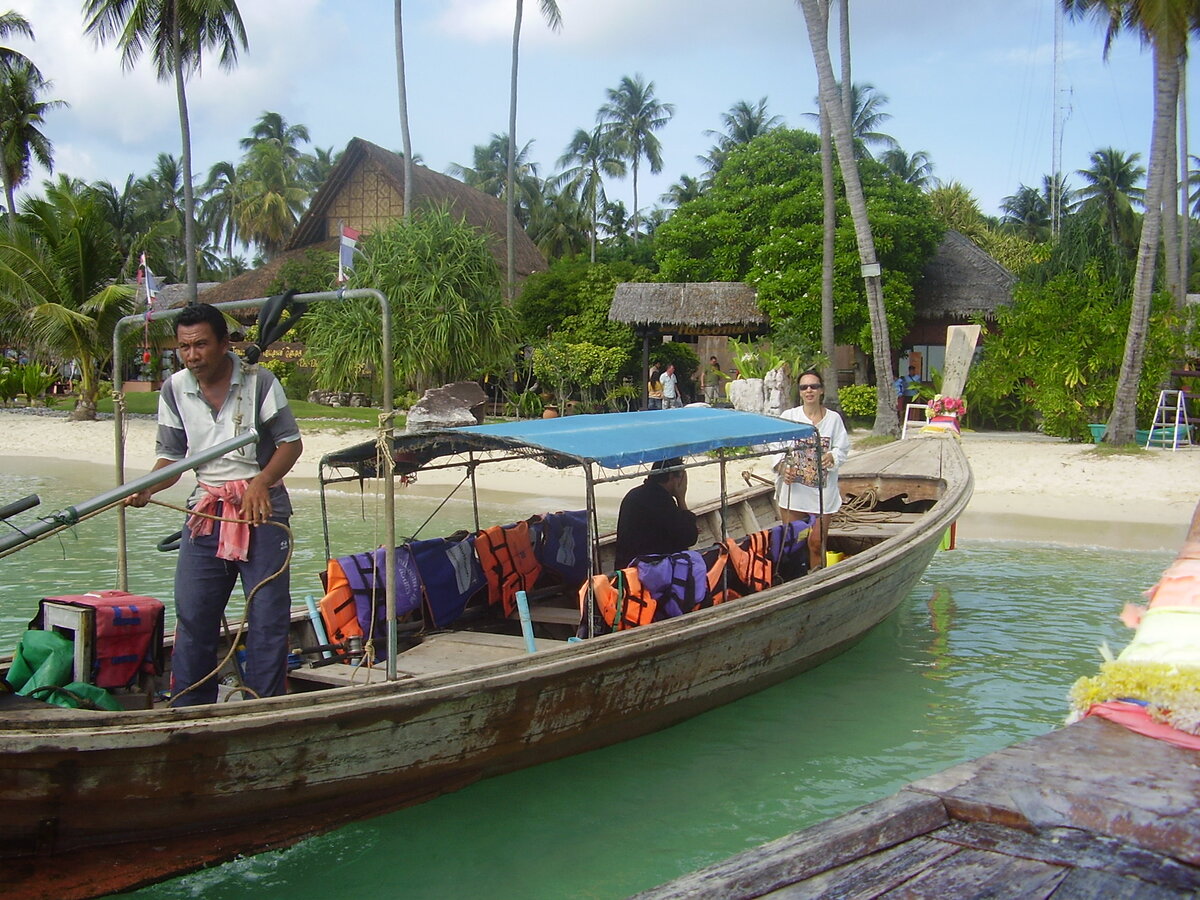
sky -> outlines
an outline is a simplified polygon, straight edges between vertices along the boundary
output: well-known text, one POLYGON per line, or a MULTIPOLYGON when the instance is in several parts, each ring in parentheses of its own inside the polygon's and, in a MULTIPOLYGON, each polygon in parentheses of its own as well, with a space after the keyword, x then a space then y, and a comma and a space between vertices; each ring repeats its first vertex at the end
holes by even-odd
MULTIPOLYGON (((990 215, 1023 184, 1038 186, 1051 168, 1055 97, 1063 115, 1061 160, 1071 186, 1098 148, 1111 147, 1147 160, 1152 111, 1151 56, 1132 35, 1120 37, 1104 61, 1102 28, 1093 21, 1065 21, 1058 93, 1053 88, 1054 0, 851 0, 853 82, 868 82, 889 99, 882 109, 893 117, 881 127, 908 152, 925 151, 933 161, 935 177, 967 185, 990 215)), ((789 126, 815 130, 816 78, 802 13, 793 0, 558 0, 564 25, 555 33, 545 25, 538 0, 527 0, 521 42, 517 136, 544 177, 551 174, 575 130, 594 126, 597 111, 625 75, 642 75, 660 101, 674 105, 674 118, 660 131, 663 171, 653 175, 642 161, 638 204, 646 211, 684 174, 699 177, 722 115, 736 102, 767 98, 768 108, 789 126)), ((315 145, 340 150, 355 135, 395 151, 400 145, 392 2, 385 0, 239 0, 250 44, 231 72, 209 57, 188 85, 195 178, 201 185, 212 163, 241 158, 238 143, 264 111, 280 112, 289 123, 307 125, 315 145)), ((54 144, 55 173, 121 185, 129 174, 148 174, 159 152, 181 154, 174 86, 157 80, 147 58, 124 71, 117 48, 83 36, 82 0, 8 0, 32 25, 37 39, 10 38, 9 45, 29 54, 53 85, 47 97, 68 101, 70 108, 49 113, 43 130, 54 144)), ((404 39, 413 153, 434 170, 471 164, 473 147, 507 130, 514 0, 408 0, 404 5, 404 39)), ((630 178, 607 184, 609 198, 633 205, 630 178)), ((37 170, 27 188, 38 192, 45 172, 37 170)), ((1188 96, 1200 96, 1191 75, 1188 96)))

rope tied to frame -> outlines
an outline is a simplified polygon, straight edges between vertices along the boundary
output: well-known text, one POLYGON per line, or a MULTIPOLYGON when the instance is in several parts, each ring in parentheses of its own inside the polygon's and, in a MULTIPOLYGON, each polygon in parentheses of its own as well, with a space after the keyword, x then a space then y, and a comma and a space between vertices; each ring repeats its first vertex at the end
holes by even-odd
MULTIPOLYGON (((272 525, 283 530, 288 535, 288 548, 284 561, 278 570, 258 583, 247 593, 241 619, 233 635, 226 634, 229 644, 229 648, 226 654, 209 673, 172 697, 168 705, 172 706, 180 698, 218 675, 233 657, 248 624, 248 616, 252 601, 259 590, 268 583, 281 576, 289 567, 293 551, 292 531, 289 526, 281 522, 269 520, 266 524, 272 525)), ((202 517, 218 522, 230 522, 240 524, 251 524, 248 520, 231 518, 200 512, 160 500, 150 499, 151 503, 192 516, 202 517)), ((258 699, 258 694, 240 681, 240 676, 234 666, 235 677, 238 681, 231 693, 244 693, 258 699)))

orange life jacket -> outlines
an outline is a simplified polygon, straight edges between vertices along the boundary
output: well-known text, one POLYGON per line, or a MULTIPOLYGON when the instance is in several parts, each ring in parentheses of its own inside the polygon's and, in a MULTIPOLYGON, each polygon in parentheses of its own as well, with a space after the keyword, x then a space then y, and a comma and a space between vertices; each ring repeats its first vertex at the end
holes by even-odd
MULTIPOLYGON (((630 567, 609 575, 601 574, 593 576, 590 581, 595 594, 596 606, 605 622, 616 630, 624 630, 652 622, 658 606, 657 602, 642 586, 638 577, 636 567, 630 567)), ((580 607, 582 615, 587 616, 588 582, 580 589, 580 607)))
POLYGON ((726 540, 726 546, 729 552, 729 563, 749 595, 771 586, 773 577, 773 566, 771 561, 769 531, 763 530, 749 535, 738 542, 730 538, 726 540))
POLYGON ((339 562, 335 559, 330 559, 327 565, 327 591, 318 605, 329 643, 342 643, 351 637, 361 637, 363 633, 357 618, 356 603, 347 578, 339 562))
POLYGON ((515 595, 519 591, 532 589, 542 571, 542 567, 536 556, 530 535, 529 522, 522 521, 506 526, 494 526, 479 532, 474 544, 488 585, 488 600, 490 604, 503 603, 504 615, 509 617, 516 609, 515 595))

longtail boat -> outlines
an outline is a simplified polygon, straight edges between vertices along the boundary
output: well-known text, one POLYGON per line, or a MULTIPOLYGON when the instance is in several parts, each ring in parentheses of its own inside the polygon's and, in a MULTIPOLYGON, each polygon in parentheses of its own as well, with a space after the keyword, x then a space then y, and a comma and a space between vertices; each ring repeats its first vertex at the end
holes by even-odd
MULTIPOLYGON (((691 409, 578 416, 382 437, 322 460, 322 482, 462 466, 470 483, 490 464, 515 457, 580 471, 586 581, 520 592, 526 622, 481 592, 447 623, 434 597, 401 616, 394 579, 386 579, 387 622, 372 643, 383 646, 384 661, 352 637, 340 641, 304 610, 293 617, 293 646, 300 649, 286 696, 172 710, 160 698, 164 680, 147 688, 146 708, 106 711, 69 709, 14 696, 0 697, 0 894, 27 897, 87 897, 125 890, 240 855, 288 845, 341 824, 433 798, 477 780, 647 734, 791 677, 845 650, 888 616, 909 593, 971 497, 972 476, 957 438, 926 434, 851 457, 840 471, 839 488, 852 507, 873 511, 853 522, 833 522, 827 549, 844 560, 786 581, 777 576, 762 590, 642 625, 613 631, 596 627, 593 577, 612 571, 613 536, 598 534, 593 488, 605 480, 639 477, 652 462, 682 456, 688 465, 721 465, 721 497, 698 507, 699 548, 728 546, 779 523, 770 484, 730 490, 724 472, 736 454, 760 454, 811 434, 810 426, 734 410, 691 409)), ((384 549, 389 573, 409 543, 384 549)))

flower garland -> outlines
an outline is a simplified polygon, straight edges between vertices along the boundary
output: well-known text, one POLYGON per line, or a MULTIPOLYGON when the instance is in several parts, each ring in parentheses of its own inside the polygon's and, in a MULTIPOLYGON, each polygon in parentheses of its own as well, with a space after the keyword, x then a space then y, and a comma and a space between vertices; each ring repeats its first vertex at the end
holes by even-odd
POLYGON ((931 416, 942 416, 949 415, 960 417, 966 416, 967 408, 965 403, 961 398, 938 395, 930 402, 928 411, 931 416))

